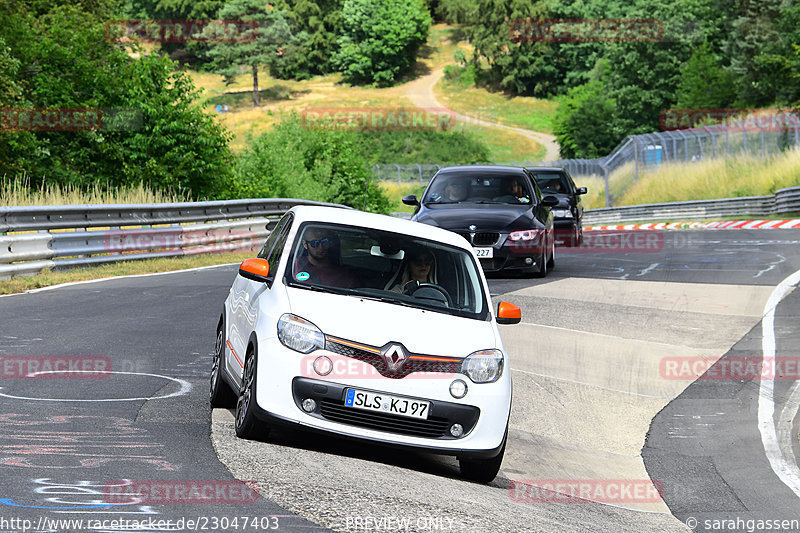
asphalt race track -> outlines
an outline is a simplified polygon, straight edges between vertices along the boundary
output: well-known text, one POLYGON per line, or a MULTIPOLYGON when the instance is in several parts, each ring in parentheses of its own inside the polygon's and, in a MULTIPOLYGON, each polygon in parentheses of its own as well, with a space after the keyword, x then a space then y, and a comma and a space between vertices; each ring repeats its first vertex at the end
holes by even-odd
POLYGON ((648 232, 646 241, 594 237, 587 251, 558 251, 555 270, 545 280, 490 278, 492 296, 522 306, 523 323, 501 328, 514 382, 514 402, 508 447, 500 476, 488 486, 461 481, 456 459, 394 450, 282 429, 261 442, 235 439, 231 412, 207 406, 207 386, 216 322, 237 267, 231 266, 86 283, 0 298, 0 480, 0 531, 255 531, 545 531, 717 531, 800 530, 798 447, 800 295, 783 282, 800 269, 800 231, 790 230, 648 232), (83 372, 63 376, 47 364, 85 364, 83 372), (766 379, 746 367, 761 364, 764 357, 777 371, 766 379), (150 489, 147 502, 125 495, 125 486, 150 489), (211 497, 203 502, 189 495, 212 486, 211 497))

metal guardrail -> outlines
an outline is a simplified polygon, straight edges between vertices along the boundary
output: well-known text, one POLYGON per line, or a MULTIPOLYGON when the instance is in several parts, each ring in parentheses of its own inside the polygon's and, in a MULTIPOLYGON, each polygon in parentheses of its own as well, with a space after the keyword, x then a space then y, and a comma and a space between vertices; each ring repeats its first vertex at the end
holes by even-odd
MULTIPOLYGON (((790 149, 800 147, 800 116, 790 113, 782 113, 776 116, 782 123, 778 125, 755 119, 734 120, 720 125, 662 131, 628 136, 608 155, 594 159, 565 159, 553 161, 534 161, 499 163, 515 166, 552 166, 566 168, 572 176, 596 176, 604 180, 606 206, 610 207, 614 200, 611 193, 609 181, 610 175, 628 165, 636 183, 641 171, 672 163, 691 163, 710 159, 743 156, 756 156, 764 159, 778 155, 790 149)), ((373 166, 373 174, 377 179, 387 181, 427 183, 440 166, 429 164, 382 164, 373 166)), ((624 191, 614 191, 618 195, 624 191)))
POLYGON ((765 196, 664 203, 594 209, 584 211, 583 225, 588 225, 638 221, 688 219, 698 220, 736 216, 752 216, 759 217, 800 212, 800 187, 793 187, 776 191, 775 195, 765 196))
POLYGON ((58 269, 128 260, 210 253, 224 253, 238 251, 257 251, 277 221, 287 210, 296 205, 344 206, 297 199, 255 199, 227 201, 174 203, 11 207, 0 207, 0 279, 7 279, 16 275, 36 274, 46 268, 58 269))

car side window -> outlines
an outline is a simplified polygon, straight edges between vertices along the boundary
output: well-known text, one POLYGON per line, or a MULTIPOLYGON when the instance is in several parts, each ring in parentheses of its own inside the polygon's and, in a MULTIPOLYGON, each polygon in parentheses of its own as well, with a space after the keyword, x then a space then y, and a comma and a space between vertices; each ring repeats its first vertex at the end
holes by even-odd
POLYGON ((258 256, 259 257, 268 260, 270 273, 269 278, 274 280, 274 274, 277 270, 289 232, 291 228, 293 218, 292 214, 286 214, 278 223, 272 231, 269 236, 258 256))

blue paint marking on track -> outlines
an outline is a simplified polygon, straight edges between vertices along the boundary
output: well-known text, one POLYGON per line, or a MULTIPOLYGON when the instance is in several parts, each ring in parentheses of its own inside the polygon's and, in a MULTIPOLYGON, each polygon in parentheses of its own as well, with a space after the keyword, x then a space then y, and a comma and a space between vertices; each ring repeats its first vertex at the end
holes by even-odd
POLYGON ((0 499, 0 503, 8 506, 24 508, 39 509, 65 510, 88 509, 110 507, 118 505, 129 505, 127 504, 117 504, 111 503, 86 506, 53 507, 43 506, 33 506, 17 504, 13 502, 11 498, 7 498, 3 499, 0 499))

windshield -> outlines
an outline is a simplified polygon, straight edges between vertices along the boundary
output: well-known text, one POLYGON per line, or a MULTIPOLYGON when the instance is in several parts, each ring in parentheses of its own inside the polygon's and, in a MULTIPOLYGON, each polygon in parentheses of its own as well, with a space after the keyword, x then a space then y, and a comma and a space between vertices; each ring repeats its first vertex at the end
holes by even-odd
POLYGON ((301 226, 291 247, 291 258, 286 270, 285 281, 287 285, 306 289, 375 299, 398 305, 417 307, 439 312, 483 320, 488 318, 488 307, 477 265, 471 253, 467 250, 416 237, 373 229, 325 223, 306 223, 301 226))
POLYGON ((462 174, 446 173, 438 175, 434 178, 423 199, 423 203, 429 204, 436 203, 492 203, 518 205, 531 203, 531 193, 528 181, 524 175, 516 173, 490 173, 462 174))
POLYGON ((534 177, 536 182, 543 194, 566 194, 570 192, 570 188, 566 177, 560 172, 534 172, 534 177))

